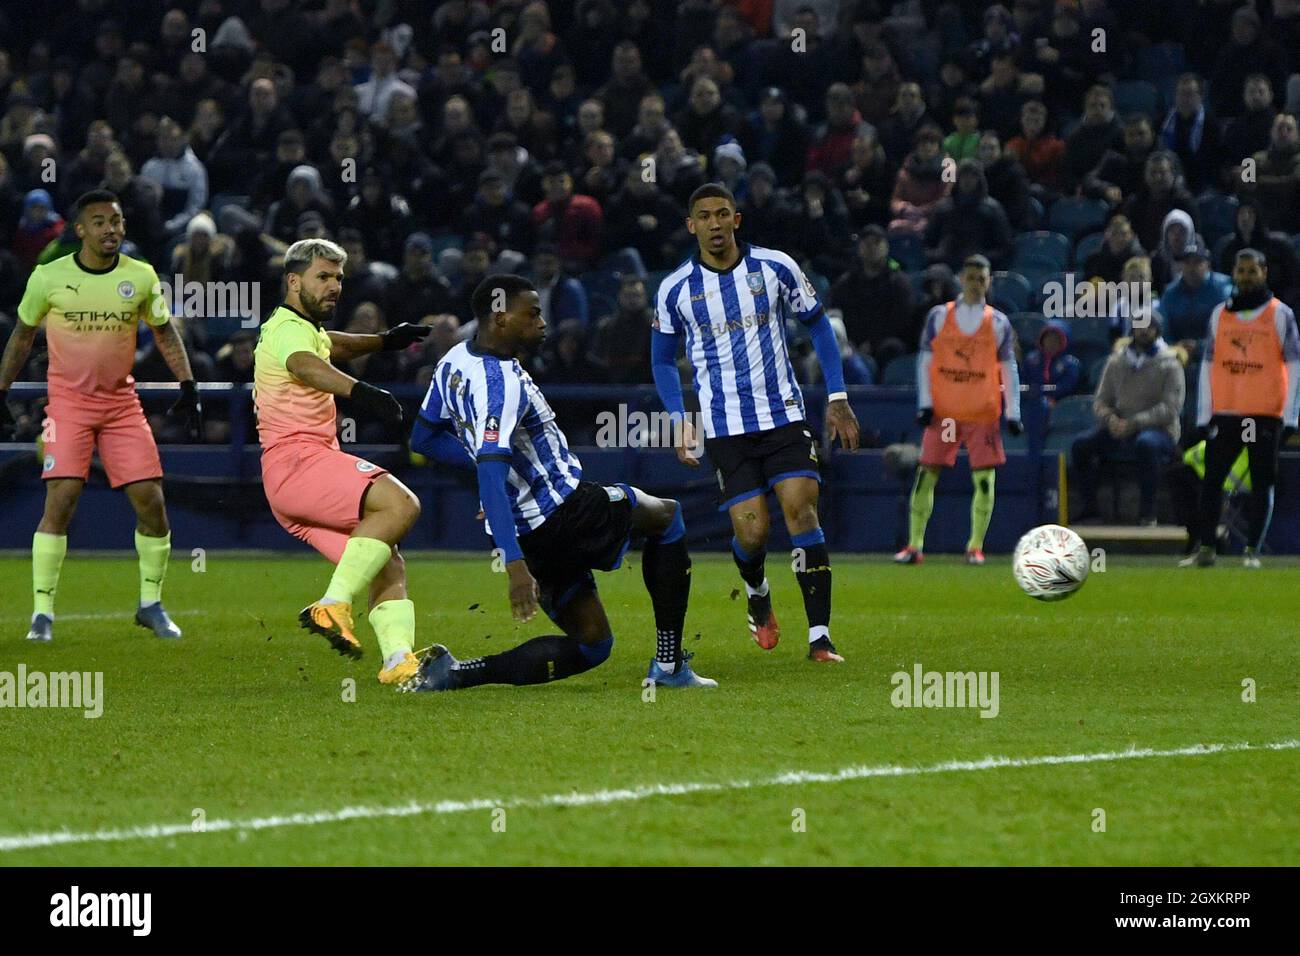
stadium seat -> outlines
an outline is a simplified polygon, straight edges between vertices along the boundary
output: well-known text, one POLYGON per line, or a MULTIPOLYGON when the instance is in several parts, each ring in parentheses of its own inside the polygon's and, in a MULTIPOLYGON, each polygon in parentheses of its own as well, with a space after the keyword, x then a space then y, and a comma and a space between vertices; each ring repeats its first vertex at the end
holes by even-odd
POLYGON ((1031 195, 1029 198, 1029 205, 1032 212, 1032 222, 1033 228, 1037 229, 1041 227, 1045 221, 1046 215, 1044 206, 1040 199, 1031 195))
MULTIPOLYGON (((1068 277, 1070 273, 1065 271, 1060 271, 1049 274, 1041 275, 1038 281, 1031 285, 1030 308, 1041 311, 1045 302, 1053 289, 1059 287, 1063 297, 1068 289, 1068 277)), ((1043 313, 1047 317, 1061 317, 1059 316, 1048 316, 1043 313)))
POLYGON ((1133 73, 1136 78, 1154 83, 1166 77, 1175 77, 1186 69, 1186 56, 1182 43, 1168 42, 1139 48, 1134 51, 1133 73))
POLYGON ((1026 353, 1037 346, 1038 337, 1047 320, 1040 314, 1035 312, 1019 312, 1010 316, 1010 321, 1021 344, 1022 352, 1026 353))
POLYGON ((1104 233, 1094 232, 1080 238, 1075 250, 1074 265, 1077 270, 1082 270, 1086 259, 1100 248, 1104 241, 1104 233))
POLYGON ((1017 256, 1012 268, 1016 272, 1024 276, 1030 286, 1031 290, 1040 286, 1048 278, 1059 274, 1064 267, 1064 263, 1059 263, 1053 258, 1045 257, 1030 253, 1025 253, 1017 256))
POLYGON ((1203 194, 1197 201, 1200 220, 1200 231, 1205 240, 1212 245, 1216 243, 1224 236, 1233 233, 1236 227, 1236 215, 1240 203, 1236 197, 1217 194, 1203 194))
POLYGON ((880 385, 899 387, 916 387, 916 370, 917 358, 915 354, 899 356, 893 359, 886 365, 879 381, 880 385))
POLYGON ((990 303, 1005 313, 1024 312, 1028 308, 1031 288, 1027 279, 1015 271, 1000 271, 993 274, 989 295, 990 303))
POLYGON ((1068 265, 1070 246, 1070 241, 1065 235, 1045 230, 1037 230, 1019 234, 1014 239, 1015 255, 1015 263, 1018 265, 1022 258, 1034 257, 1055 263, 1055 269, 1063 269, 1068 265))
POLYGON ((1045 451, 1068 453, 1073 442, 1078 436, 1094 427, 1097 423, 1092 407, 1093 403, 1093 395, 1072 395, 1062 399, 1053 407, 1045 445, 1045 451))
POLYGON ((1151 82, 1139 79, 1122 81, 1114 88, 1114 100, 1117 113, 1123 116, 1133 113, 1143 113, 1154 120, 1161 112, 1161 95, 1159 89, 1151 82))
POLYGON ((1110 327, 1110 321, 1108 317, 1096 317, 1074 318, 1069 323, 1069 331, 1072 344, 1092 343, 1097 344, 1109 349, 1110 343, 1109 331, 1110 327))
POLYGON ((1053 203, 1048 213, 1048 225, 1050 229, 1065 234, 1071 241, 1083 233, 1102 228, 1110 207, 1101 200, 1084 198, 1062 198, 1053 203))
POLYGON ((898 232, 891 232, 888 236, 889 253, 900 265, 906 271, 924 270, 927 265, 922 238, 914 234, 898 232))

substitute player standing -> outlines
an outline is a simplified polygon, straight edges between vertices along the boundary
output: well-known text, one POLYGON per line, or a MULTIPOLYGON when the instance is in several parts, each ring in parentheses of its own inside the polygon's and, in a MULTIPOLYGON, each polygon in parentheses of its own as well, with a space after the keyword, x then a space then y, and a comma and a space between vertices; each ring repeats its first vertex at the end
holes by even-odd
POLYGON ((547 332, 536 287, 518 276, 505 275, 486 278, 473 292, 471 304, 479 324, 475 340, 455 346, 438 364, 412 434, 411 448, 447 464, 476 468, 481 503, 494 544, 504 558, 514 618, 527 622, 540 607, 565 633, 535 637, 508 652, 457 662, 443 645, 434 645, 408 690, 447 691, 495 683, 521 685, 545 683, 582 673, 606 661, 613 645, 613 632, 598 594, 592 570, 610 571, 620 567, 633 528, 646 534, 642 577, 652 602, 657 633, 656 652, 643 685, 714 687, 717 681, 696 676, 681 643, 690 590, 690 564, 680 503, 654 497, 625 484, 604 486, 581 479, 582 469, 541 392, 516 357, 537 347, 547 332))
POLYGON ((363 649, 354 634, 351 604, 354 594, 368 587, 371 622, 384 657, 379 682, 392 685, 414 675, 419 665, 414 653, 415 611, 407 596, 404 562, 396 546, 420 514, 418 500, 401 482, 378 466, 341 451, 337 438, 335 396, 348 397, 359 407, 390 424, 401 423, 401 406, 390 393, 350 377, 331 364, 375 351, 400 349, 429 334, 429 328, 402 324, 382 334, 349 334, 321 328, 333 315, 341 289, 347 254, 337 244, 321 238, 296 241, 285 253, 285 298, 261 328, 254 358, 254 396, 262 454, 263 486, 273 514, 284 528, 337 565, 323 597, 299 612, 300 626, 326 638, 336 651, 356 660, 363 649))
POLYGON ((990 262, 982 255, 972 255, 963 262, 960 299, 932 308, 923 327, 917 368, 918 422, 924 429, 921 454, 910 502, 910 543, 893 557, 898 564, 917 564, 923 560, 924 534, 933 508, 934 490, 941 469, 954 465, 960 445, 966 445, 974 487, 971 509, 971 533, 965 550, 968 564, 984 564, 983 543, 994 507, 995 468, 1005 463, 999 420, 1004 404, 1008 428, 1015 436, 1021 434, 1018 373, 1014 352, 1014 332, 1007 317, 984 301, 991 281, 990 262))
POLYGON ((82 243, 80 250, 37 267, 30 276, 18 310, 19 320, 0 361, 0 433, 12 422, 5 400, 6 392, 26 362, 40 323, 45 320, 49 357, 47 414, 43 424, 45 509, 32 542, 34 611, 27 640, 51 641, 55 598, 67 546, 67 533, 97 448, 111 487, 123 489, 137 516, 135 543, 139 561, 140 598, 134 621, 163 639, 183 636, 161 605, 161 591, 170 553, 170 531, 163 498, 161 462, 130 375, 135 358, 139 320, 151 326, 157 347, 180 384, 181 396, 168 413, 184 416, 193 439, 200 437, 201 405, 183 342, 173 322, 154 269, 147 263, 119 253, 126 229, 118 197, 105 189, 81 195, 74 206, 75 230, 82 243))
POLYGON ((1268 270, 1264 253, 1249 248, 1238 251, 1234 264, 1235 295, 1229 302, 1216 306, 1211 315, 1199 380, 1197 425, 1207 429, 1204 478, 1201 483, 1199 517, 1200 550, 1179 562, 1181 566, 1213 566, 1217 529, 1222 506, 1223 482, 1244 445, 1248 456, 1251 485, 1246 507, 1249 541, 1242 560, 1246 568, 1260 568, 1259 554, 1271 520, 1279 449, 1284 429, 1295 430, 1300 412, 1300 339, 1293 310, 1273 296, 1267 285, 1268 270))
MULTIPOLYGON (((809 626, 809 659, 820 662, 843 661, 830 640, 831 567, 817 511, 820 478, 816 442, 806 422, 803 401, 788 354, 784 328, 788 316, 807 325, 829 392, 825 416, 828 433, 850 451, 858 446, 858 424, 846 398, 839 346, 814 288, 791 257, 781 252, 736 241, 735 232, 742 222, 730 190, 714 182, 697 188, 690 198, 687 226, 698 242, 698 251, 663 280, 658 291, 652 338, 653 373, 660 397, 669 413, 684 417, 684 402, 675 362, 680 334, 685 336, 686 352, 692 364, 705 428, 704 446, 714 466, 733 529, 732 552, 747 590, 749 626, 754 639, 764 650, 775 648, 780 636, 764 567, 770 524, 766 493, 774 489, 795 549, 802 553, 795 565, 809 626)), ((696 468, 694 426, 684 418, 676 455, 683 463, 696 468)))

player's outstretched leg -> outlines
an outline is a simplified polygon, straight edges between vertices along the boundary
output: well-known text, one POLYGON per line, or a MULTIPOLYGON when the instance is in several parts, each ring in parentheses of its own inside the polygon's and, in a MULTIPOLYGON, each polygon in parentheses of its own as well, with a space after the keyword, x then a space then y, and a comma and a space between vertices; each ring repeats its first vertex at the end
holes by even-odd
POLYGON ((644 583, 651 598, 656 623, 656 652, 642 686, 658 685, 676 687, 717 687, 717 681, 697 676, 689 663, 691 655, 683 651, 682 639, 691 583, 691 562, 685 540, 685 529, 680 502, 669 499, 660 499, 633 488, 636 503, 632 515, 632 525, 646 534, 642 565, 644 583))
POLYGON ((149 630, 159 638, 174 639, 182 637, 182 631, 170 618, 162 605, 161 594, 171 550, 170 532, 160 479, 136 481, 125 486, 124 490, 137 515, 137 526, 134 538, 138 557, 140 588, 139 604, 134 618, 136 624, 149 630))
POLYGON ((732 505, 729 510, 733 528, 732 554, 746 588, 748 626, 754 641, 764 650, 772 650, 780 640, 780 628, 772 608, 769 583, 765 574, 766 547, 770 528, 770 518, 765 497, 761 493, 756 496, 732 505))
POLYGON ((614 640, 606 615, 595 590, 594 579, 589 578, 587 586, 580 589, 553 617, 567 634, 535 637, 504 653, 460 661, 456 660, 445 646, 436 643, 420 663, 418 674, 399 688, 404 691, 445 691, 466 689, 487 684, 527 685, 548 683, 574 676, 597 667, 609 657, 614 640))
POLYGON ((968 564, 981 565, 985 564, 985 557, 982 550, 984 539, 991 520, 994 507, 995 489, 995 468, 986 468, 972 471, 972 479, 974 488, 971 506, 971 531, 965 553, 965 559, 968 564))
POLYGON ((934 507, 934 491, 939 475, 939 469, 922 465, 918 466, 909 502, 909 540, 907 546, 894 556, 893 562, 903 564, 922 564, 923 558, 925 531, 934 507))
POLYGON ((418 517, 420 509, 418 499, 399 480, 386 474, 372 481, 362 500, 362 519, 352 531, 323 597, 299 613, 300 626, 325 638, 336 651, 355 660, 362 656, 362 646, 353 633, 351 603, 354 595, 368 586, 393 558, 393 550, 418 517))
POLYGON ((67 531, 85 482, 76 477, 46 480, 46 497, 43 516, 33 537, 32 554, 33 600, 33 613, 27 639, 39 642, 51 642, 56 592, 67 547, 67 531))
POLYGON ((781 505, 787 528, 797 552, 795 558, 795 572, 803 597, 808 624, 809 659, 818 662, 843 662, 843 657, 838 654, 830 638, 830 626, 832 594, 832 576, 829 555, 817 513, 819 485, 814 478, 796 477, 777 482, 774 489, 781 505))
POLYGON ((398 548, 393 546, 389 560, 370 583, 370 602, 369 621, 377 637, 383 662, 378 678, 381 684, 398 685, 415 676, 420 662, 413 652, 415 636, 415 610, 413 602, 407 597, 405 565, 398 548))

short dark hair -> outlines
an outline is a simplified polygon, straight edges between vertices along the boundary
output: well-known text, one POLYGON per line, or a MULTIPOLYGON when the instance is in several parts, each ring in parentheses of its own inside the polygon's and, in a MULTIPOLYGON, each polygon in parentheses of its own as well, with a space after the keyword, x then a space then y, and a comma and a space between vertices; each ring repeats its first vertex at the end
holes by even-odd
POLYGON ((728 187, 719 182, 710 182, 697 187, 689 197, 688 206, 688 215, 692 213, 697 201, 707 198, 718 198, 725 199, 734 210, 736 206, 736 201, 733 193, 728 187))
POLYGON ((1241 249, 1237 252, 1234 261, 1234 265, 1244 260, 1254 261, 1261 269, 1267 269, 1267 260, 1265 254, 1261 251, 1250 247, 1241 249))
POLYGON ((974 267, 991 272, 991 264, 989 259, 981 254, 974 254, 967 257, 963 262, 962 269, 974 267))
POLYGON ((482 280, 472 293, 471 302, 473 314, 480 322, 486 321, 493 313, 493 301, 499 289, 504 293, 507 309, 510 302, 517 294, 528 291, 536 291, 536 287, 528 280, 520 276, 511 274, 503 274, 490 276, 482 280))
POLYGON ((109 203, 120 204, 120 199, 115 193, 107 189, 95 189, 82 194, 76 201, 74 205, 74 219, 79 219, 85 209, 91 205, 101 203, 109 203))

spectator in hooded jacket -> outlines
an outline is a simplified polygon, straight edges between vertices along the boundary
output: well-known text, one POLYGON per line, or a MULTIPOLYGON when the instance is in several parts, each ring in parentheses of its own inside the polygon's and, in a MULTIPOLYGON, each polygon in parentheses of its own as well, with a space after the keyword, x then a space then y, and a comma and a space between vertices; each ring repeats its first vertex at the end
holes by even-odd
POLYGON ((928 223, 924 234, 927 256, 933 261, 943 261, 956 270, 971 255, 984 254, 996 270, 1004 268, 1012 252, 1012 235, 1010 225, 1000 203, 988 196, 988 189, 982 168, 976 161, 967 159, 961 162, 958 167, 956 187, 948 198, 939 203, 928 223))
POLYGON ((29 273, 35 266, 42 250, 51 242, 58 238, 64 226, 64 221, 54 208, 53 201, 48 191, 41 189, 32 189, 24 197, 21 217, 12 241, 11 250, 24 270, 29 273))
POLYGON ((1195 232, 1190 215, 1181 209, 1172 209, 1165 218, 1161 228, 1161 241, 1151 252, 1152 268, 1156 291, 1161 292, 1175 279, 1180 276, 1184 262, 1183 253, 1188 244, 1196 243, 1203 248, 1209 248, 1202 237, 1195 232))
POLYGON ((1039 332, 1036 348, 1030 351, 1022 366, 1022 382, 1028 385, 1037 385, 1045 409, 1050 410, 1061 399, 1075 393, 1079 385, 1083 369, 1078 358, 1068 352, 1069 344, 1068 326, 1060 320, 1050 320, 1039 332))

